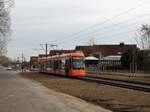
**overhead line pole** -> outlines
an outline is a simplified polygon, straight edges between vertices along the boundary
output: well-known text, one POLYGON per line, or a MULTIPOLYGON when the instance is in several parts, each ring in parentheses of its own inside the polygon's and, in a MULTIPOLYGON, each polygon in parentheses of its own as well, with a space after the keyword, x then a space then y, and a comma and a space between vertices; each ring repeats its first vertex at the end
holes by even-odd
POLYGON ((45 55, 47 58, 48 54, 48 45, 52 48, 54 49, 55 46, 57 49, 58 45, 54 44, 50 44, 46 43, 45 44, 41 44, 39 45, 44 45, 45 47, 46 48, 42 50, 45 50, 45 55))
POLYGON ((46 42, 45 47, 45 54, 47 58, 48 55, 48 44, 46 42))
MULTIPOLYGON (((46 58, 46 69, 47 67, 47 58, 48 52, 47 54, 48 50, 48 44, 46 42, 45 46, 46 58)), ((46 70, 47 72, 47 69, 46 70)))
POLYGON ((21 67, 23 73, 24 69, 24 65, 23 63, 24 59, 23 61, 24 55, 22 52, 21 59, 22 62, 21 67))
POLYGON ((46 61, 46 65, 47 67, 47 63, 48 51, 48 45, 49 45, 54 49, 53 47, 56 46, 57 48, 57 45, 56 44, 52 44, 44 43, 46 44, 41 44, 39 45, 44 45, 45 47, 45 53, 46 61))

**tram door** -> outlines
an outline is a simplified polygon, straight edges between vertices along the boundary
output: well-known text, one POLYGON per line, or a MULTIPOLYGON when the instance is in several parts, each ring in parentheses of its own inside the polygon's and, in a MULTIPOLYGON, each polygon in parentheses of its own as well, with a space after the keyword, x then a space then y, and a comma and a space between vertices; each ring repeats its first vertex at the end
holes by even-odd
POLYGON ((65 75, 69 75, 69 71, 71 67, 71 60, 69 58, 67 61, 66 59, 65 66, 65 75))

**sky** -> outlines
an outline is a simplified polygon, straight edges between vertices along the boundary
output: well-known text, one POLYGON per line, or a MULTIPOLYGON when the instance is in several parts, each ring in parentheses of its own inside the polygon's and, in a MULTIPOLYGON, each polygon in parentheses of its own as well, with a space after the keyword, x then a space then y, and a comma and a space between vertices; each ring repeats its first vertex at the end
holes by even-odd
POLYGON ((25 0, 15 0, 15 5, 11 11, 11 23, 12 23, 11 27, 12 31, 11 40, 8 46, 8 56, 14 59, 21 56, 22 52, 27 60, 33 55, 37 55, 45 52, 37 49, 41 49, 40 44, 46 44, 44 43, 52 44, 56 44, 58 45, 57 49, 74 49, 76 45, 87 45, 89 40, 94 40, 96 44, 119 44, 120 42, 124 42, 127 44, 136 44, 135 38, 136 38, 135 32, 140 28, 142 24, 150 24, 150 1, 146 0, 29 0, 31 1, 25 0))

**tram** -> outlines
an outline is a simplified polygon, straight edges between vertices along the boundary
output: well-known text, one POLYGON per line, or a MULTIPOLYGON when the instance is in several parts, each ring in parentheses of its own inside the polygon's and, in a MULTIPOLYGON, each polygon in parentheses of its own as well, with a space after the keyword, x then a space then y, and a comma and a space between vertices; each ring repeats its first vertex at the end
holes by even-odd
POLYGON ((84 54, 81 52, 72 52, 74 53, 70 53, 58 55, 50 56, 38 57, 39 67, 39 72, 55 74, 65 75, 75 77, 82 77, 86 76, 85 70, 84 59, 84 54))

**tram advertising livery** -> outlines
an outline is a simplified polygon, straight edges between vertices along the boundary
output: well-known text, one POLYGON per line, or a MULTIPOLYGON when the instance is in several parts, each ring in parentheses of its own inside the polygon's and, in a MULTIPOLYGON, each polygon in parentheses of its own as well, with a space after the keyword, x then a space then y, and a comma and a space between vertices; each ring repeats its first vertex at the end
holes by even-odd
POLYGON ((39 71, 45 73, 59 74, 64 75, 76 77, 83 77, 87 74, 85 73, 84 58, 84 54, 81 52, 73 52, 75 53, 70 53, 66 54, 58 55, 43 57, 39 57, 38 59, 39 63, 39 71))

